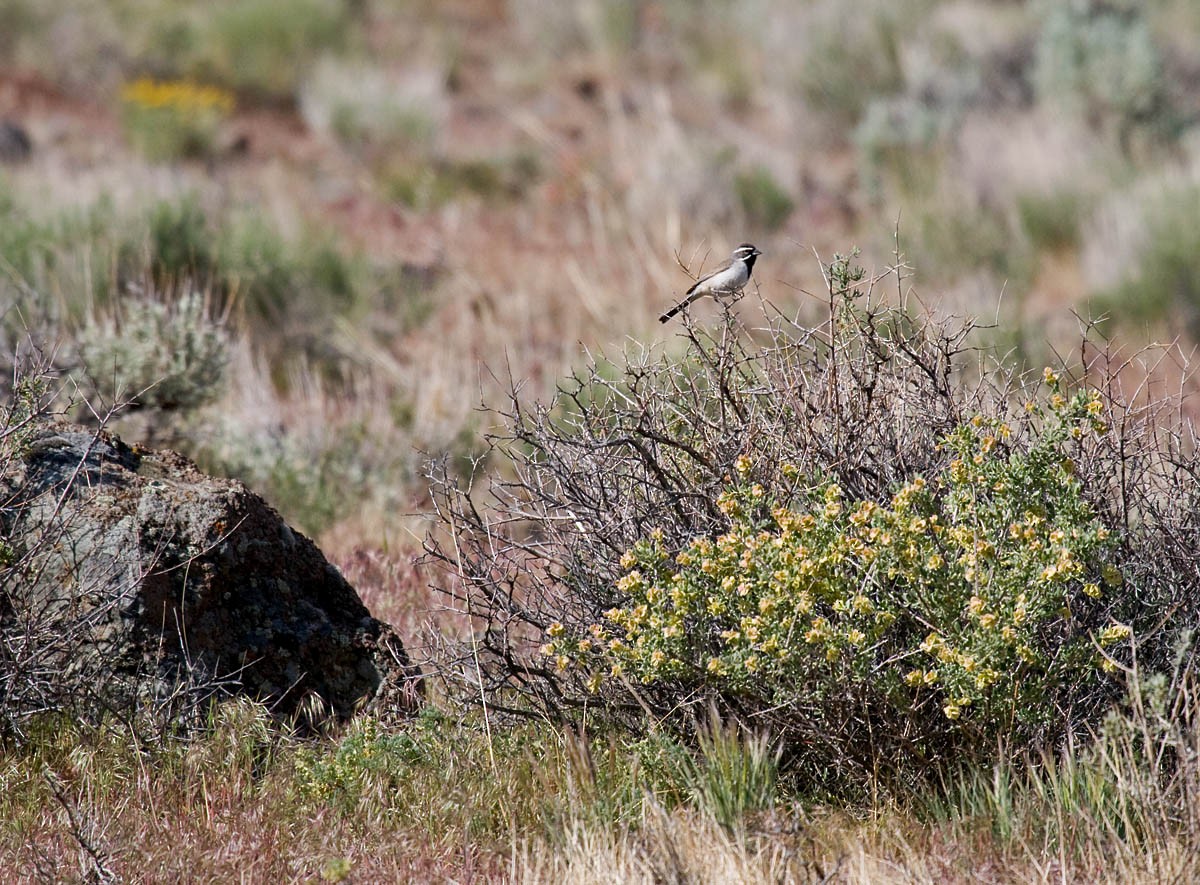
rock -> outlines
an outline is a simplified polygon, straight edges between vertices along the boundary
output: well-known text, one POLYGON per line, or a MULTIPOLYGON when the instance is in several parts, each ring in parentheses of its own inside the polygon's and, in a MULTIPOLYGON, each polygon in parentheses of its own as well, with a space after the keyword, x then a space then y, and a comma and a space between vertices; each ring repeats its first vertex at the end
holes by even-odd
POLYGON ((0 677, 0 702, 10 712, 41 679, 50 697, 87 695, 104 708, 171 704, 194 694, 247 695, 266 702, 277 714, 305 716, 324 710, 344 719, 366 704, 382 714, 411 711, 419 701, 420 680, 392 629, 370 616, 354 590, 309 539, 290 528, 265 501, 238 481, 209 477, 178 453, 130 448, 112 434, 61 423, 36 426, 0 469, 0 528, 11 549, 0 604, 0 670, 21 671, 17 650, 34 646, 42 650, 25 663, 26 676, 0 677))
POLYGON ((24 128, 10 120, 0 120, 0 162, 20 162, 28 159, 32 152, 32 142, 24 128))

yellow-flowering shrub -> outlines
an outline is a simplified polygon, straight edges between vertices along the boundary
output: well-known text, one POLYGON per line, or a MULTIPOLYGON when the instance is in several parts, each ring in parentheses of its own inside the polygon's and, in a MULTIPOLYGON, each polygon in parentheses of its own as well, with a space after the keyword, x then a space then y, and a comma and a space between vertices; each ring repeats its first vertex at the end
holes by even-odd
POLYGON ((129 140, 151 160, 173 160, 189 157, 204 157, 211 153, 219 127, 235 107, 233 95, 224 90, 187 81, 159 81, 143 77, 126 85, 121 92, 124 129, 129 140))
MULTIPOLYGON (((821 267, 829 291, 829 321, 815 326, 785 317, 764 302, 764 323, 749 327, 730 309, 719 326, 684 325, 684 351, 635 349, 621 361, 594 359, 566 381, 552 403, 525 407, 517 395, 495 448, 516 459, 513 476, 491 484, 486 498, 440 471, 431 475, 452 545, 432 541, 427 550, 452 576, 453 595, 486 619, 455 661, 473 661, 461 691, 501 707, 569 720, 585 717, 637 730, 666 727, 684 733, 709 704, 726 717, 769 731, 783 749, 782 768, 813 795, 866 798, 939 778, 969 759, 978 765, 1060 744, 1096 725, 1122 692, 1124 668, 1135 659, 1140 673, 1179 667, 1200 607, 1195 570, 1200 489, 1193 431, 1171 413, 1179 403, 1130 404, 1108 359, 1088 345, 1084 364, 1033 379, 987 363, 969 342, 971 328, 883 299, 850 254, 821 267)), ((903 292, 902 266, 886 275, 903 292)))
POLYGON ((714 537, 697 537, 673 555, 658 531, 635 543, 620 562, 626 573, 616 582, 618 603, 583 635, 569 635, 559 623, 551 626, 543 652, 563 667, 581 668, 595 691, 614 676, 648 685, 674 680, 707 686, 750 707, 810 706, 849 681, 866 685, 895 712, 938 710, 943 718, 998 736, 1016 723, 1036 727, 1055 717, 1062 688, 1105 677, 1130 628, 1109 621, 1104 600, 1121 578, 1104 560, 1112 545, 1109 532, 1086 501, 1068 451, 1083 437, 1107 432, 1098 394, 1064 394, 1057 375, 1047 369, 1045 402, 1029 404, 1034 424, 1026 447, 1011 446, 1012 429, 1001 420, 980 415, 954 429, 941 444, 948 463, 936 476, 914 477, 883 501, 850 499, 835 481, 804 488, 800 470, 785 464, 771 483, 774 494, 753 480, 754 464, 743 455, 717 505, 728 519, 728 530, 714 537))

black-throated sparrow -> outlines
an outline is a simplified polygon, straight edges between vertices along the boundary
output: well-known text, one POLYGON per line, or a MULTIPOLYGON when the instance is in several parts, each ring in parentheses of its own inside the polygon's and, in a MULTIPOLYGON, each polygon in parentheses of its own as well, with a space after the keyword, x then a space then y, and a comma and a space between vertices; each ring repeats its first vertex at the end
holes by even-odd
POLYGON ((701 297, 708 295, 718 298, 739 292, 748 284, 756 257, 762 254, 753 244, 743 243, 734 250, 731 258, 713 271, 698 279, 687 292, 684 299, 660 317, 660 322, 665 323, 684 308, 701 297))

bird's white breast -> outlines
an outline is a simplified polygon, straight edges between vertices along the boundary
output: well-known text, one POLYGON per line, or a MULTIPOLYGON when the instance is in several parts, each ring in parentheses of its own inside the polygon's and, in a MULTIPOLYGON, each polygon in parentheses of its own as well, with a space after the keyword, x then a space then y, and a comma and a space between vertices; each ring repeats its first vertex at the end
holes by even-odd
POLYGON ((730 266, 715 273, 704 281, 700 288, 713 293, 732 292, 742 289, 748 281, 749 276, 747 272, 745 262, 735 261, 730 266))

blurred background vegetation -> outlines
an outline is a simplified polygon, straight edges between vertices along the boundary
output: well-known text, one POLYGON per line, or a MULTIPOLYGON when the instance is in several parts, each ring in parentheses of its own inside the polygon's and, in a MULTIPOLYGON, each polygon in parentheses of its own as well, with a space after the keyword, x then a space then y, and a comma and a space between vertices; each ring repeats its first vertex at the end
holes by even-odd
POLYGON ((723 258, 731 244, 750 238, 767 251, 757 278, 763 295, 788 314, 817 316, 818 266, 811 256, 858 244, 867 266, 884 267, 902 253, 918 296, 944 310, 994 320, 993 341, 1013 364, 1036 365, 1074 336, 1080 318, 1103 318, 1102 332, 1128 345, 1200 332, 1200 7, 1189 0, 976 2, 961 0, 844 3, 710 0, 450 0, 221 0, 217 2, 0 0, 0 353, 9 364, 31 343, 54 350, 59 367, 95 399, 136 398, 128 433, 183 448, 211 469, 244 477, 333 551, 414 547, 423 501, 422 458, 447 453, 468 471, 491 419, 477 408, 509 373, 541 397, 580 360, 580 348, 673 340, 653 319, 687 283, 674 253, 698 270, 723 258))

